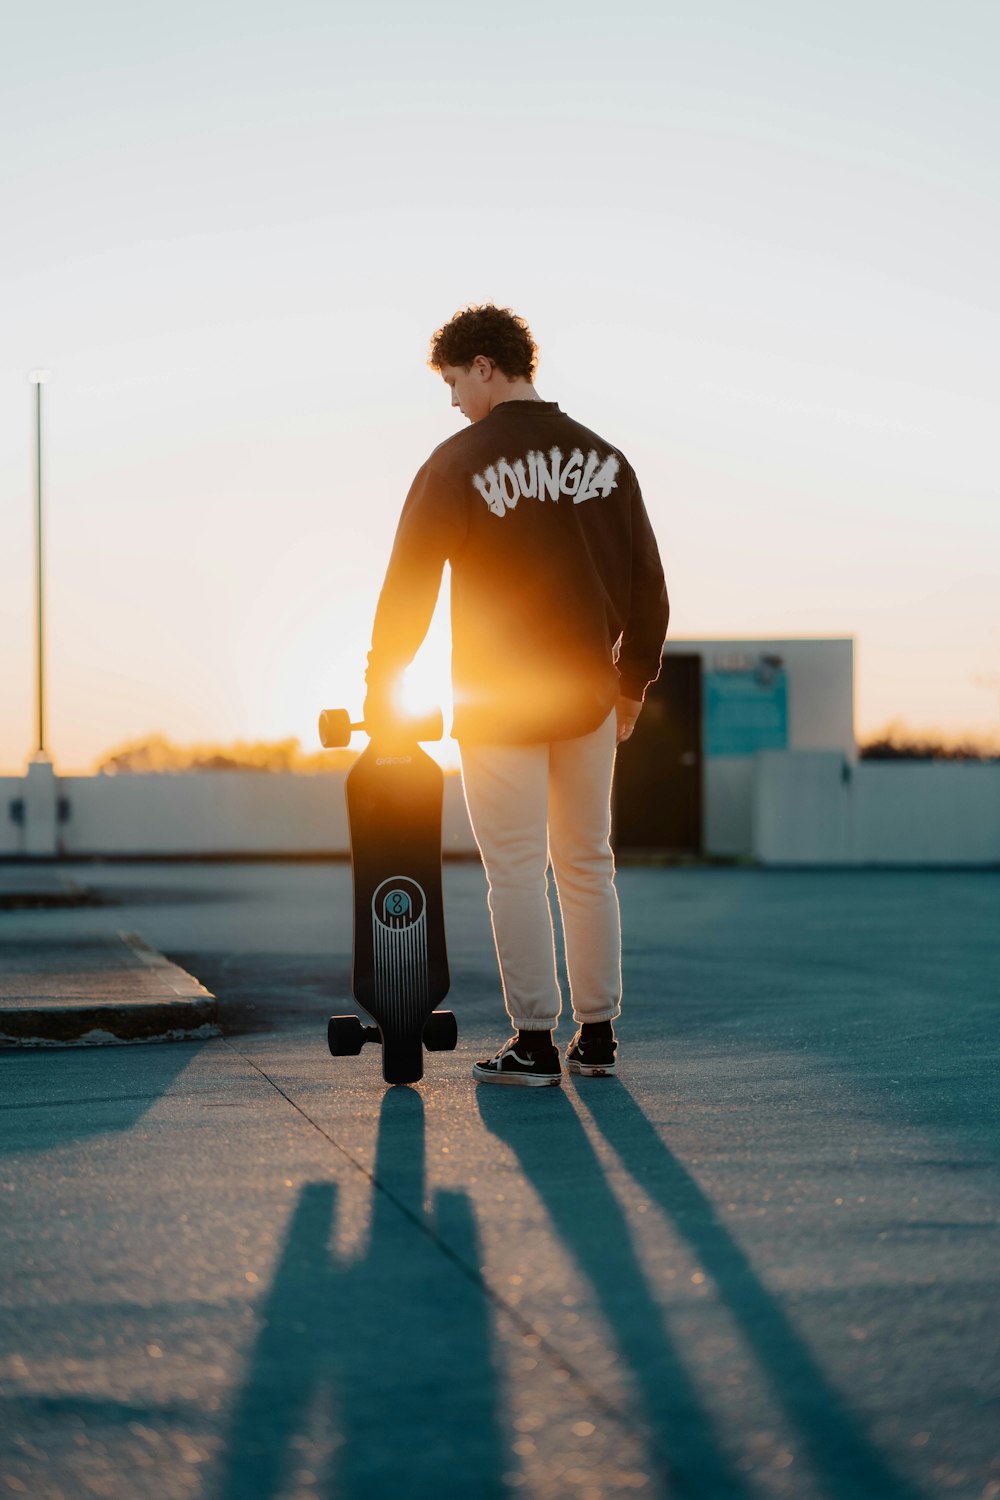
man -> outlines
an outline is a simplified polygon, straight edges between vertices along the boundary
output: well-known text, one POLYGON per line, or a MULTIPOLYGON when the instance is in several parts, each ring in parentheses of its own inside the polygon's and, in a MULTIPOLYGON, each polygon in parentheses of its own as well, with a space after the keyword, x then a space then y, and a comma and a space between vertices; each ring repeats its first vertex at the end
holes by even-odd
POLYGON ((621 992, 621 937, 610 834, 610 794, 616 745, 631 735, 647 685, 658 676, 669 608, 661 563, 635 475, 621 452, 537 395, 533 382, 538 352, 526 323, 508 310, 489 305, 464 309, 433 336, 429 361, 472 426, 441 444, 417 473, 403 509, 375 617, 364 715, 370 726, 393 714, 393 690, 424 639, 435 606, 444 562, 451 561, 454 718, 469 814, 488 878, 490 907, 505 1001, 515 1035, 472 1071, 479 1082, 541 1087, 561 1083, 560 1058, 552 1037, 561 1009, 547 883, 549 857, 557 884, 576 1033, 565 1052, 568 1069, 589 1077, 615 1071, 621 992))

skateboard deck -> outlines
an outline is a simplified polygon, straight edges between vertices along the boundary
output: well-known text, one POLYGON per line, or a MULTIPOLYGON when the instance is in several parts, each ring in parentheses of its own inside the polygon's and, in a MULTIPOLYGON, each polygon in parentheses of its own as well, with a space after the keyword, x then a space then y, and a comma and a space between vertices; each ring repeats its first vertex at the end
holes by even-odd
POLYGON ((451 988, 443 911, 441 837, 444 776, 439 766, 415 742, 393 739, 391 743, 372 741, 347 774, 346 794, 351 844, 354 913, 352 981, 353 996, 378 1028, 363 1028, 355 1017, 331 1017, 329 1031, 330 1049, 336 1054, 359 1052, 364 1040, 381 1040, 384 1079, 390 1083, 413 1083, 423 1076, 423 1049, 442 1050, 453 1048, 458 1034, 452 1013, 434 1011, 451 988))

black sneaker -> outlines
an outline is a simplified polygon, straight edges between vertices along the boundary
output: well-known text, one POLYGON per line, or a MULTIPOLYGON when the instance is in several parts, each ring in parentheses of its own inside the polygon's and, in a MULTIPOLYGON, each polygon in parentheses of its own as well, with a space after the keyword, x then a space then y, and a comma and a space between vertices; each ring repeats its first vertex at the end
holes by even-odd
POLYGON ((604 1076, 615 1073, 617 1042, 613 1035, 584 1040, 579 1029, 567 1048, 566 1061, 568 1071, 586 1076, 604 1076))
POLYGON ((508 1039, 492 1059, 478 1062, 473 1066, 473 1076, 479 1082, 529 1087, 561 1085, 562 1076, 558 1050, 553 1046, 529 1053, 524 1045, 518 1046, 519 1038, 515 1036, 508 1039))

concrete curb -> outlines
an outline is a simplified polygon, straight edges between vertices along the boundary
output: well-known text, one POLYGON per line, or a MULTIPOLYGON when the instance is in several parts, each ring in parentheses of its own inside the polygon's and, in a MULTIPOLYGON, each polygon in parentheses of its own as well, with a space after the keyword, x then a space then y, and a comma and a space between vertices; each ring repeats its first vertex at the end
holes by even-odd
POLYGON ((47 867, 30 864, 26 866, 0 866, 0 910, 19 910, 43 908, 63 908, 100 904, 98 898, 88 887, 62 872, 56 872, 47 867))
POLYGON ((25 974, 21 994, 6 994, 0 1001, 0 1045, 31 1046, 102 1045, 136 1042, 200 1039, 220 1035, 216 998, 192 976, 147 945, 137 934, 121 932, 88 938, 85 948, 80 944, 79 966, 75 970, 62 965, 58 972, 47 973, 48 950, 39 952, 38 972, 25 974))

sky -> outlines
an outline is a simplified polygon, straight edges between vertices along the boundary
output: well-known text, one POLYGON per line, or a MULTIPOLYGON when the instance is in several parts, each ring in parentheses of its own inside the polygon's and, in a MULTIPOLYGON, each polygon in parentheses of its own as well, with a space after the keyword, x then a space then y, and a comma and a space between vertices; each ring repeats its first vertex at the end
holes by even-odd
MULTIPOLYGON (((6 15, 0 76, 0 770, 19 773, 34 747, 33 393, 27 372, 50 369, 43 395, 48 747, 59 770, 88 770, 105 750, 158 731, 181 743, 298 737, 312 751, 318 709, 340 703, 359 711, 372 616, 402 499, 417 467, 463 420, 425 363, 430 334, 464 304, 493 300, 525 315, 541 348, 537 390, 625 451, 637 472, 660 543, 672 604, 671 637, 855 636, 858 732, 863 740, 894 721, 913 731, 1000 738, 997 481, 1000 219, 997 190, 999 9, 991 2, 755 0, 493 5, 182 0, 168 7, 44 0, 6 15)), ((442 606, 413 673, 415 689, 442 693, 447 681, 447 620, 442 606)))

